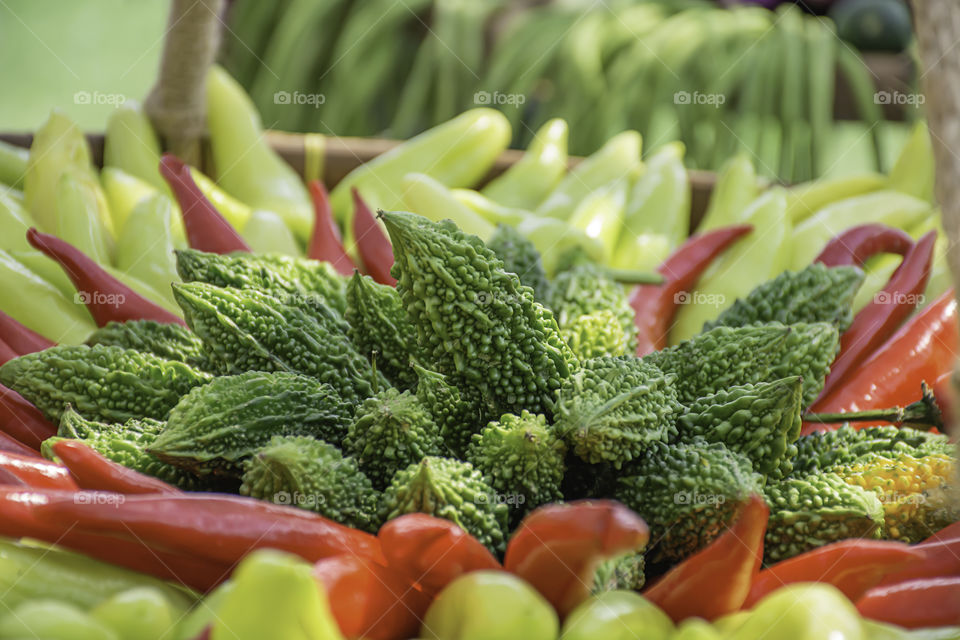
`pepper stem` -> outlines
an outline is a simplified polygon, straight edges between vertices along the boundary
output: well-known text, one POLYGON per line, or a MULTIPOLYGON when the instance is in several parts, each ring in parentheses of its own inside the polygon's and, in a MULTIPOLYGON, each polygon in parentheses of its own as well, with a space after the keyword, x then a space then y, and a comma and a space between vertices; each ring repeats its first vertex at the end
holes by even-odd
POLYGON ((897 406, 892 408, 878 409, 854 412, 820 413, 809 413, 802 416, 805 422, 825 423, 854 422, 886 422, 900 426, 907 426, 924 430, 934 428, 943 431, 943 420, 942 413, 935 400, 934 392, 925 383, 921 383, 922 395, 921 399, 904 407, 897 406))

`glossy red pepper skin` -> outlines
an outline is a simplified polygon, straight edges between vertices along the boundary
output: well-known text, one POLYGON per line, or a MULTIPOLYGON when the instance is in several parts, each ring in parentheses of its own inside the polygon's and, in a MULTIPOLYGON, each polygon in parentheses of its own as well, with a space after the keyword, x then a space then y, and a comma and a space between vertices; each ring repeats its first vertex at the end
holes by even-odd
POLYGON ((77 485, 66 467, 43 459, 14 453, 0 452, 0 468, 21 479, 25 485, 32 488, 46 489, 77 490, 77 485))
POLYGON ((897 254, 903 256, 915 245, 910 235, 900 229, 877 223, 871 223, 850 228, 833 238, 814 261, 830 267, 848 265, 863 267, 866 260, 877 254, 884 253, 897 254))
POLYGON ((940 541, 952 540, 960 538, 960 520, 939 530, 923 541, 921 544, 925 544, 940 541))
POLYGON ((921 555, 920 559, 886 575, 879 584, 884 586, 915 579, 941 577, 960 576, 960 533, 958 536, 951 539, 934 540, 913 546, 912 549, 921 555))
POLYGON ((412 513, 395 518, 382 526, 377 536, 380 541, 389 567, 409 578, 411 582, 419 584, 424 592, 434 596, 459 576, 476 570, 503 570, 502 566, 488 549, 475 538, 451 521, 420 513, 412 513))
POLYGON ((738 225, 722 228, 692 236, 672 253, 657 270, 666 279, 662 285, 639 285, 632 290, 629 300, 635 314, 635 325, 638 331, 638 345, 635 355, 640 356, 666 348, 668 336, 678 306, 685 294, 689 293, 701 275, 712 262, 736 240, 752 230, 752 225, 738 225))
POLYGON ((692 617, 699 617, 710 621, 741 608, 749 594, 763 557, 763 543, 770 509, 760 496, 752 496, 744 505, 734 523, 723 533, 702 550, 684 560, 643 592, 644 596, 658 606, 676 622, 692 617))
POLYGON ((321 560, 314 565, 313 575, 324 586, 334 616, 342 633, 349 639, 382 640, 407 640, 417 635, 423 617, 432 599, 416 588, 408 577, 392 569, 355 556, 341 555, 321 560))
POLYGON ((782 561, 760 572, 754 580, 749 594, 743 606, 747 609, 751 608, 765 596, 785 585, 800 582, 819 582, 831 584, 836 587, 854 602, 870 589, 879 584, 889 574, 924 559, 924 553, 904 543, 861 539, 849 539, 823 546, 782 561))
POLYGON ((504 568, 530 583, 555 608, 562 618, 588 597, 597 567, 603 560, 629 552, 643 550, 649 538, 649 531, 645 522, 636 514, 620 503, 608 500, 596 500, 547 505, 539 508, 526 516, 508 544, 504 561, 504 568))
MULTIPOLYGON (((0 535, 13 538, 28 537, 62 546, 107 562, 176 582, 201 591, 208 591, 229 577, 231 565, 208 560, 205 555, 191 555, 174 552, 164 548, 147 546, 143 541, 120 535, 108 535, 78 527, 64 527, 36 515, 36 508, 54 499, 73 500, 80 494, 74 491, 31 489, 12 487, 0 487, 0 535)), ((105 504, 114 504, 125 498, 119 494, 102 492, 81 494, 92 500, 94 495, 105 504)))
POLYGON ((897 625, 910 629, 917 628, 960 625, 960 576, 918 579, 872 589, 855 603, 861 615, 870 619, 897 625))
POLYGON ((188 166, 175 155, 167 153, 160 158, 159 171, 170 187, 178 201, 188 242, 191 248, 203 251, 222 254, 238 251, 251 252, 250 247, 233 227, 204 195, 193 179, 188 166))
POLYGON ((936 232, 932 231, 920 239, 909 251, 882 291, 875 296, 873 300, 856 315, 850 327, 841 337, 840 353, 832 364, 820 397, 825 398, 848 378, 860 365, 890 337, 911 314, 921 299, 930 275, 936 232))
POLYGON ((34 458, 43 459, 38 452, 28 447, 18 440, 4 432, 0 430, 0 452, 7 452, 34 458))
POLYGON ((53 444, 52 451, 62 463, 76 482, 75 486, 83 489, 111 491, 123 494, 181 493, 180 490, 158 479, 145 475, 106 458, 81 442, 73 440, 61 440, 53 444))
POLYGON ((298 555, 311 562, 335 555, 350 554, 383 563, 379 542, 374 536, 339 524, 308 511, 244 497, 210 493, 150 494, 124 496, 119 504, 98 504, 95 498, 98 492, 90 492, 91 499, 88 503, 74 498, 53 498, 35 509, 39 517, 63 527, 77 526, 81 528, 134 536, 151 546, 209 558, 220 563, 235 564, 254 548, 272 548, 298 555))
POLYGON ((29 402, 13 390, 0 385, 0 430, 22 444, 38 452, 42 442, 57 433, 57 427, 45 418, 40 411, 29 402))
POLYGON ((354 239, 360 259, 366 274, 371 276, 377 283, 393 286, 397 284, 390 272, 394 262, 394 256, 389 238, 381 227, 355 187, 351 191, 354 204, 354 213, 352 220, 354 239))
POLYGON ((19 357, 20 354, 18 353, 4 341, 0 339, 0 365, 4 364, 9 361, 19 357))
POLYGON ((315 216, 313 230, 307 251, 307 257, 316 260, 329 262, 341 275, 351 275, 356 267, 343 246, 340 232, 334 220, 327 190, 319 180, 314 180, 309 183, 309 189, 314 206, 315 216))
POLYGON ((0 310, 0 340, 8 345, 18 356, 43 350, 56 344, 26 327, 10 316, 0 310))
MULTIPOLYGON (((958 352, 958 309, 954 291, 950 289, 910 319, 888 340, 857 368, 845 382, 815 403, 810 411, 822 413, 876 409, 893 406, 905 406, 920 399, 919 383, 923 381, 932 384, 951 371, 958 352)), ((836 429, 840 426, 806 423, 803 428, 803 434, 819 431, 836 429)), ((862 428, 870 423, 855 423, 855 427, 862 428)))
POLYGON ((186 326, 182 319, 144 298, 108 273, 93 260, 68 243, 52 235, 41 233, 32 227, 27 233, 27 238, 32 246, 58 262, 84 299, 87 308, 98 326, 103 328, 109 321, 152 320, 162 323, 174 323, 186 326))

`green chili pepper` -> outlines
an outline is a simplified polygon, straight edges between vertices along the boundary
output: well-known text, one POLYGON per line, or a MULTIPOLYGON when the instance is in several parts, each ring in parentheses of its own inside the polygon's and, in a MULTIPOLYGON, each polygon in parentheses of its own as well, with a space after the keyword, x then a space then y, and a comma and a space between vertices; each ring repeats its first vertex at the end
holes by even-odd
POLYGON ((714 318, 724 309, 733 304, 737 298, 746 296, 754 287, 783 271, 789 262, 791 243, 791 225, 785 214, 786 198, 783 188, 773 188, 764 193, 753 202, 744 213, 743 222, 753 226, 753 230, 739 240, 716 261, 702 277, 695 290, 679 307, 675 324, 670 335, 671 344, 690 338, 701 331, 705 322, 714 318))
POLYGON ((116 265, 118 269, 139 280, 149 286, 166 299, 169 304, 176 304, 172 294, 171 283, 180 281, 176 268, 174 252, 175 247, 171 227, 174 206, 170 198, 159 191, 139 202, 130 214, 118 240, 116 251, 116 265))
POLYGON ((505 206, 531 210, 535 209, 559 183, 567 169, 568 155, 567 147, 569 127, 566 121, 561 118, 556 118, 546 122, 535 134, 523 157, 515 164, 484 187, 482 191, 483 195, 505 206))
POLYGON ((836 178, 826 178, 809 182, 794 186, 787 191, 787 215, 794 224, 798 224, 826 206, 841 200, 877 191, 883 188, 886 182, 885 176, 875 173, 867 173, 853 176, 836 178))
POLYGON ((174 609, 162 592, 154 587, 136 587, 111 596, 90 612, 93 619, 115 632, 123 640, 171 640, 175 634, 177 623, 186 611, 186 608, 174 609))
POLYGON ((589 194, 579 203, 568 221, 571 226, 582 231, 589 237, 598 241, 603 249, 603 264, 612 263, 614 253, 624 225, 624 217, 627 201, 628 179, 622 178, 589 194))
POLYGON ((835 202, 822 208, 796 226, 792 242, 793 246, 791 268, 800 269, 809 264, 820 252, 831 238, 840 232, 857 225, 868 223, 876 223, 906 229, 923 221, 930 211, 930 203, 909 195, 891 190, 881 190, 835 202))
POLYGON ((702 220, 697 228, 698 233, 739 223, 742 215, 759 194, 759 181, 753 164, 746 153, 738 153, 725 162, 719 173, 711 194, 709 204, 702 220))
POLYGON ((505 206, 472 189, 456 188, 450 190, 451 194, 461 203, 471 209, 493 225, 500 224, 516 225, 533 215, 530 211, 522 209, 505 206))
POLYGON ((742 624, 728 637, 732 640, 754 640, 761 637, 777 638, 783 640, 821 640, 827 638, 839 640, 860 640, 863 636, 860 618, 855 607, 835 586, 819 583, 799 583, 781 588, 762 599, 742 624))
POLYGON ((582 603, 570 614, 565 622, 561 636, 562 640, 593 640, 601 637, 607 640, 626 640, 636 638, 642 638, 652 640, 668 640, 674 631, 674 625, 668 616, 654 604, 635 592, 619 590, 612 590, 594 596, 582 603))
POLYGON ((117 167, 104 167, 101 172, 100 179, 106 197, 113 222, 113 226, 120 234, 124 230, 127 218, 137 204, 148 197, 161 192, 149 183, 117 167))
POLYGON ((540 215, 563 219, 569 218, 581 200, 589 193, 621 178, 634 176, 641 166, 642 137, 635 131, 625 131, 609 139, 602 148, 576 165, 540 205, 535 212, 540 215))
POLYGON ((311 565, 294 556, 271 550, 260 550, 250 554, 239 564, 233 575, 233 587, 227 592, 219 606, 212 624, 210 640, 261 640, 265 638, 282 638, 286 640, 343 640, 331 611, 324 590, 312 576, 311 565))
POLYGON ((313 221, 313 210, 309 195, 302 181, 295 171, 272 150, 263 138, 262 124, 253 103, 238 83, 222 68, 214 66, 209 73, 207 84, 207 121, 214 164, 218 169, 217 182, 224 190, 253 208, 271 210, 280 215, 295 234, 304 241, 310 237, 313 221))
POLYGON ((190 612, 185 615, 178 626, 176 640, 196 640, 215 620, 222 604, 234 588, 234 583, 231 579, 221 584, 199 601, 190 612))
MULTIPOLYGON (((184 316, 181 308, 172 299, 172 293, 169 295, 161 294, 158 289, 130 273, 108 265, 100 265, 104 270, 127 286, 134 290, 138 294, 179 317, 184 316)), ((170 288, 168 283, 166 289, 170 288)))
POLYGON ((140 104, 132 100, 127 100, 112 112, 108 119, 104 141, 104 167, 114 167, 149 184, 154 188, 169 194, 169 189, 158 170, 161 148, 155 131, 140 104))
POLYGON ((85 612, 75 606, 54 600, 45 599, 24 603, 10 609, 7 615, 0 615, 0 640, 17 640, 31 638, 39 638, 43 640, 124 640, 110 629, 85 612))
POLYGON ((3 190, 0 190, 0 249, 15 250, 31 250, 30 246, 26 239, 26 232, 31 226, 35 226, 35 223, 29 214, 18 201, 3 190))
POLYGON ((679 625, 669 640, 722 640, 723 636, 720 633, 714 626, 703 620, 698 618, 690 618, 679 625))
POLYGON ((255 253, 273 253, 299 257, 303 255, 293 234, 278 214, 267 210, 253 210, 244 227, 241 235, 255 253))
POLYGON ((109 219, 110 215, 105 196, 98 181, 87 171, 68 170, 61 175, 56 188, 56 220, 55 235, 73 245, 99 264, 108 264, 112 263, 113 238, 106 229, 103 220, 109 219))
POLYGON ((30 247, 28 250, 13 250, 8 253, 18 262, 44 280, 51 284, 69 300, 73 299, 76 293, 76 288, 62 268, 58 263, 45 254, 30 247))
POLYGON ((435 221, 450 219, 464 232, 476 235, 485 240, 494 232, 494 226, 467 206, 459 202, 449 189, 437 180, 425 174, 411 173, 404 178, 401 186, 402 190, 404 208, 435 221))
POLYGON ((935 165, 931 138, 926 123, 921 120, 915 124, 909 137, 890 172, 888 179, 888 188, 896 190, 930 202, 934 202, 935 165))
POLYGON ((911 629, 905 629, 901 627, 864 618, 862 623, 864 634, 864 640, 957 640, 960 636, 960 627, 942 627, 911 629))
POLYGON ((330 198, 335 217, 345 230, 351 230, 352 205, 351 188, 356 187, 371 209, 396 210, 402 206, 403 180, 406 175, 413 172, 425 173, 446 187, 461 187, 472 186, 484 176, 510 140, 510 126, 504 115, 494 109, 478 108, 469 110, 450 120, 420 134, 353 170, 331 191, 330 198))
POLYGON ((203 194, 235 229, 240 230, 244 229, 252 213, 250 206, 238 200, 226 192, 207 176, 198 170, 191 167, 191 176, 203 194))
POLYGON ((516 225, 516 230, 533 243, 540 253, 544 267, 548 275, 554 274, 564 255, 570 249, 574 247, 582 248, 591 259, 598 262, 604 259, 604 248, 602 244, 564 221, 553 218, 544 218, 533 215, 516 225))
POLYGON ((23 179, 26 172, 29 155, 28 150, 0 141, 0 182, 10 187, 22 186, 23 179))

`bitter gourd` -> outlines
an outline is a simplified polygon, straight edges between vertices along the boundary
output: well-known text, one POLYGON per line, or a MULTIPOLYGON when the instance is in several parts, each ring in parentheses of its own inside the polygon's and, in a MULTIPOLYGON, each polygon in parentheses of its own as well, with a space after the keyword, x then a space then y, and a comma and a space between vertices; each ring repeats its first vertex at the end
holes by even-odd
POLYGON ((381 495, 374 490, 370 481, 362 472, 353 458, 343 456, 340 450, 328 443, 308 437, 288 436, 275 436, 245 462, 240 493, 280 504, 291 505, 311 510, 346 525, 375 533, 379 523, 377 512, 381 495))
POLYGON ((824 473, 803 478, 790 478, 767 484, 763 494, 771 509, 764 544, 764 561, 769 564, 792 557, 814 548, 846 538, 879 538, 883 522, 883 508, 875 493, 849 484, 836 474, 824 473))
POLYGON ((839 334, 835 326, 825 323, 796 323, 789 325, 769 323, 762 325, 739 327, 718 327, 664 350, 649 354, 644 358, 667 373, 675 374, 680 402, 687 405, 702 397, 734 386, 775 380, 799 375, 803 380, 802 401, 805 408, 817 398, 826 376, 839 348, 839 334))
POLYGON ((466 460, 482 473, 489 485, 500 495, 514 498, 517 508, 512 511, 512 521, 517 522, 524 514, 540 505, 563 498, 560 489, 564 473, 564 461, 566 447, 547 424, 545 416, 522 411, 520 415, 506 414, 496 422, 492 422, 475 436, 467 451, 466 460))
POLYGON ((691 443, 672 445, 657 444, 651 452, 629 468, 619 480, 614 496, 642 516, 651 528, 651 550, 653 561, 676 561, 688 556, 705 546, 722 532, 741 504, 751 495, 761 493, 762 477, 753 471, 746 456, 732 451, 722 444, 699 440, 691 443))
POLYGON ((18 357, 0 367, 0 383, 14 390, 36 406, 51 421, 58 422, 67 405, 71 405, 85 417, 110 423, 123 422, 132 418, 166 419, 170 411, 188 391, 209 381, 211 376, 182 362, 167 360, 152 354, 115 346, 61 345, 18 357))
POLYGON ((751 461, 755 470, 763 474, 778 477, 790 472, 792 468, 791 458, 798 452, 794 443, 799 436, 802 425, 801 412, 801 379, 796 376, 775 381, 736 386, 696 400, 677 421, 680 441, 689 441, 699 436, 710 442, 722 442, 730 449, 746 455, 751 461))
POLYGON ((342 315, 346 308, 346 280, 327 262, 290 257, 285 255, 239 252, 224 254, 209 253, 191 249, 176 251, 177 270, 183 282, 202 282, 217 286, 256 290, 280 297, 285 293, 303 294, 310 296, 319 296, 331 307, 342 315))
POLYGON ((418 377, 416 391, 417 399, 429 412, 440 429, 440 435, 447 448, 458 457, 463 457, 472 437, 482 426, 482 417, 479 399, 467 387, 462 391, 448 382, 446 377, 437 372, 428 370, 414 363, 413 367, 418 377))
POLYGON ((664 442, 676 435, 675 421, 682 409, 677 399, 673 375, 667 375, 645 360, 631 356, 597 358, 585 361, 580 369, 564 381, 557 406, 555 430, 581 459, 590 463, 609 463, 618 468, 624 463, 643 455, 653 443, 664 442))
POLYGON ((487 242, 487 247, 495 253, 504 263, 504 270, 516 274, 522 284, 530 287, 533 291, 535 300, 543 304, 547 304, 551 285, 546 275, 540 254, 533 243, 517 231, 515 227, 511 225, 499 224, 493 234, 487 242))
POLYGON ((635 338, 635 331, 627 332, 613 311, 607 310, 601 310, 576 317, 561 327, 561 333, 573 352, 582 360, 598 357, 624 355, 631 352, 631 340, 635 338))
POLYGON ((98 345, 116 346, 154 354, 162 358, 184 362, 194 367, 205 370, 211 366, 203 350, 203 343, 197 335, 182 325, 170 323, 161 323, 150 320, 133 320, 122 322, 112 321, 92 333, 85 343, 91 346, 98 345))
POLYGON ((605 560, 597 567, 590 594, 595 595, 605 591, 620 590, 640 591, 645 583, 645 557, 643 552, 634 552, 605 560))
POLYGON ((417 380, 416 372, 411 368, 411 360, 415 358, 417 347, 417 334, 406 313, 399 295, 394 287, 378 284, 372 278, 355 273, 348 283, 346 293, 347 306, 345 316, 349 326, 349 336, 361 354, 369 358, 376 357, 376 365, 395 386, 404 389, 413 389, 417 380))
POLYGON ((210 485, 188 471, 161 460, 147 451, 165 426, 164 422, 148 419, 131 419, 122 424, 109 424, 86 419, 70 407, 61 416, 57 436, 44 442, 45 455, 51 457, 51 446, 56 440, 64 438, 81 441, 108 459, 144 474, 152 476, 186 490, 210 489, 210 485))
POLYGON ((395 257, 394 273, 398 280, 397 287, 409 316, 416 327, 425 365, 449 377, 454 386, 476 388, 483 400, 485 415, 492 417, 525 409, 537 413, 551 412, 561 383, 577 365, 576 359, 562 338, 552 313, 534 300, 532 290, 522 285, 515 274, 504 271, 503 262, 476 237, 460 232, 451 221, 435 223, 414 214, 395 212, 381 214, 391 238, 395 257))
POLYGON ((420 460, 426 455, 440 455, 446 453, 440 434, 440 430, 430 414, 414 394, 389 388, 364 402, 358 409, 343 441, 343 449, 357 459, 361 467, 379 490, 385 487, 396 472, 420 460))
POLYGON ((319 300, 290 295, 282 300, 257 291, 218 287, 200 282, 174 285, 174 294, 188 324, 202 339, 209 356, 226 373, 240 373, 253 370, 294 372, 311 376, 332 385, 345 400, 355 403, 372 395, 376 386, 385 387, 390 385, 356 349, 347 336, 347 325, 337 312, 319 300))
POLYGON ((850 266, 828 267, 819 263, 815 263, 797 272, 787 271, 753 289, 746 297, 736 300, 733 305, 722 312, 716 320, 706 323, 704 327, 706 331, 718 326, 743 326, 777 321, 786 324, 798 322, 826 322, 835 325, 842 334, 849 327, 853 319, 852 307, 854 298, 864 279, 864 274, 860 269, 850 266))
POLYGON ((254 371, 232 376, 217 377, 207 385, 195 389, 184 397, 170 413, 166 428, 159 435, 149 450, 161 459, 201 474, 210 473, 239 477, 243 461, 277 435, 304 435, 338 444, 346 431, 353 411, 352 405, 339 397, 331 386, 310 377, 284 372, 264 372, 254 371))
POLYGON ((421 512, 452 521, 471 534, 495 553, 502 553, 506 545, 508 506, 483 479, 482 475, 468 463, 453 459, 430 456, 398 472, 384 493, 380 516, 386 521, 407 513, 421 512))

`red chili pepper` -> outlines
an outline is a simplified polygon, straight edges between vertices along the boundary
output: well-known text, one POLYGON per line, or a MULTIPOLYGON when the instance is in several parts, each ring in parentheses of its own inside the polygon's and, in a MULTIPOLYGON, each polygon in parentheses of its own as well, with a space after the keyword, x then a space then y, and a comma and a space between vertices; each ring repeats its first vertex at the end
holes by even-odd
POLYGON ((7 452, 34 458, 42 459, 38 452, 32 449, 13 437, 0 430, 0 452, 7 452))
POLYGON ((764 538, 770 509, 761 497, 754 495, 745 504, 735 522, 722 534, 703 549, 677 565, 645 591, 643 595, 659 607, 676 622, 692 617, 700 617, 710 621, 741 608, 749 594, 762 560, 764 538))
POLYGON ((553 605, 562 618, 588 597, 597 566, 604 560, 627 552, 643 550, 649 538, 649 531, 645 522, 636 514, 620 503, 606 500, 598 500, 546 505, 535 510, 524 519, 508 544, 503 568, 528 581, 553 605))
POLYGON ((882 586, 891 585, 910 580, 921 578, 960 576, 960 536, 950 539, 934 540, 913 546, 912 549, 922 555, 921 559, 885 576, 879 584, 882 586))
POLYGON ((639 340, 636 355, 640 356, 666 348, 668 335, 678 305, 697 281, 705 269, 728 247, 736 240, 752 230, 752 225, 738 225, 723 228, 692 236, 662 263, 658 271, 667 281, 661 285, 640 285, 634 288, 630 296, 630 303, 634 311, 639 340))
POLYGON ((223 254, 238 251, 251 252, 250 248, 233 227, 204 195, 193 179, 188 165, 173 154, 167 153, 161 157, 159 168, 161 174, 170 186, 178 202, 181 212, 188 242, 191 248, 213 253, 223 254))
POLYGON ((960 539, 960 521, 958 521, 941 529, 920 543, 925 544, 941 541, 960 539))
MULTIPOLYGON (((1 467, 0 468, 0 486, 4 486, 27 487, 28 485, 21 478, 9 471, 1 467)), ((0 454, 2 454, 3 450, 0 450, 0 454)))
POLYGON ((958 417, 953 396, 953 377, 952 372, 945 372, 937 379, 932 388, 936 403, 941 413, 944 425, 953 425, 958 417))
POLYGON ((855 368, 865 360, 892 335, 913 311, 921 297, 929 279, 936 233, 932 231, 922 237, 907 254, 882 291, 875 296, 873 301, 857 313, 849 329, 842 335, 840 352, 833 363, 825 382, 821 397, 826 397, 854 372, 855 368))
POLYGON ((850 228, 833 238, 814 261, 830 267, 845 265, 854 265, 862 268, 866 260, 877 254, 883 253, 898 254, 904 257, 914 245, 913 239, 903 230, 877 223, 871 223, 850 228))
MULTIPOLYGON (((829 413, 875 409, 892 406, 905 406, 920 398, 919 382, 933 383, 951 372, 958 352, 958 313, 954 290, 950 289, 910 319, 888 340, 857 368, 847 380, 813 405, 811 412, 829 413)), ((806 423, 802 434, 838 428, 839 425, 806 423)), ((861 428, 869 424, 859 423, 861 428)))
POLYGON ((777 563, 759 573, 755 579, 743 607, 749 609, 767 595, 785 585, 800 582, 820 582, 832 584, 845 594, 851 601, 855 601, 894 571, 910 563, 921 561, 925 554, 905 543, 859 539, 849 539, 826 545, 777 563))
POLYGON ((369 275, 378 283, 393 286, 397 284, 390 272, 394 262, 394 256, 389 238, 381 227, 355 187, 351 191, 354 203, 353 227, 354 239, 365 273, 369 275))
MULTIPOLYGON (((255 548, 272 548, 296 554, 311 562, 335 555, 348 554, 383 562, 379 543, 374 536, 339 524, 308 511, 244 497, 210 493, 182 493, 178 494, 151 494, 124 496, 119 504, 99 504, 93 499, 85 503, 74 498, 51 498, 48 503, 37 507, 38 516, 56 524, 136 536, 148 545, 205 557, 223 563, 234 564, 255 548)), ((98 492, 89 492, 94 498, 98 492)))
POLYGON ((18 356, 43 350, 56 344, 28 328, 4 312, 0 311, 0 341, 5 342, 18 356))
POLYGON ((86 445, 78 441, 65 439, 52 444, 53 452, 68 470, 80 488, 91 490, 103 490, 126 494, 182 493, 179 489, 160 480, 128 468, 103 456, 86 445))
POLYGON ((355 264, 344 249, 340 232, 333 218, 328 192, 320 180, 313 180, 308 184, 314 206, 315 216, 313 231, 307 251, 307 258, 329 262, 341 275, 351 275, 356 268, 355 264))
POLYGON ((0 385, 0 431, 5 433, 24 445, 38 451, 43 441, 57 434, 57 427, 47 420, 37 408, 17 393, 6 387, 0 385))
POLYGON ((856 604, 857 608, 861 615, 867 618, 912 629, 916 628, 960 625, 960 576, 944 578, 929 578, 909 581, 887 586, 876 587, 865 594, 856 604))
POLYGON ((125 499, 123 495, 105 492, 80 492, 58 490, 22 489, 15 487, 0 487, 0 535, 14 538, 28 537, 59 545, 107 562, 152 575, 165 580, 172 580, 201 591, 208 591, 229 577, 232 565, 209 560, 205 555, 192 555, 174 552, 161 547, 152 547, 129 535, 107 535, 77 527, 63 527, 37 515, 36 508, 53 500, 99 500, 101 504, 111 506, 125 499))
POLYGON ((474 537, 451 521, 420 513, 412 513, 395 518, 382 526, 378 534, 389 567, 406 576, 413 582, 419 584, 426 593, 434 596, 459 576, 476 570, 503 570, 502 566, 488 549, 474 537))
POLYGON ((406 640, 417 635, 422 618, 433 599, 416 588, 408 577, 394 570, 356 556, 340 555, 321 560, 314 565, 313 575, 325 588, 331 605, 331 609, 341 631, 348 639, 363 638, 369 640, 406 640))
POLYGON ((0 365, 4 364, 22 355, 18 353, 0 338, 0 365))
POLYGON ((32 227, 27 233, 27 238, 31 245, 58 262, 75 286, 98 326, 103 327, 110 321, 147 320, 185 325, 182 319, 144 298, 111 275, 90 258, 68 243, 52 235, 41 233, 32 227))
POLYGON ((0 467, 18 477, 28 486, 32 488, 74 490, 78 488, 66 467, 45 460, 30 456, 4 452, 0 452, 0 467))

